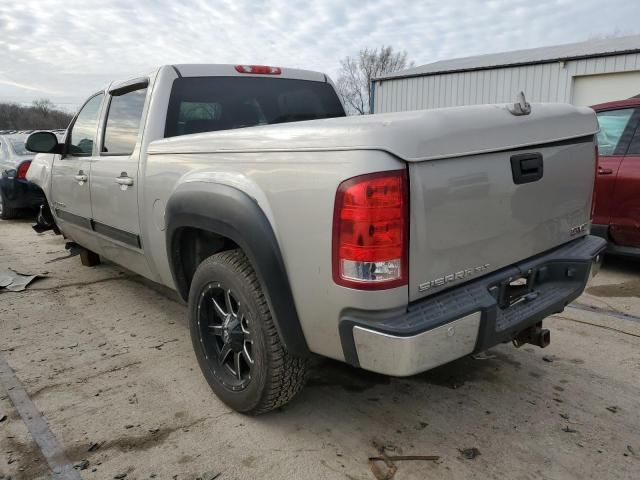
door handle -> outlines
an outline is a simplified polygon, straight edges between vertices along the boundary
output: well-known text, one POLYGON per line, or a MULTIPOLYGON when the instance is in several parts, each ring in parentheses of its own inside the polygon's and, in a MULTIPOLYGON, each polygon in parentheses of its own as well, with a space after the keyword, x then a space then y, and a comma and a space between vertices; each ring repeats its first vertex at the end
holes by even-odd
POLYGON ((75 180, 82 184, 88 181, 88 176, 85 174, 84 174, 83 170, 79 170, 77 174, 75 175, 74 176, 75 180))
POLYGON ((598 174, 601 175, 609 175, 613 173, 613 170, 609 168, 598 167, 598 174))
POLYGON ((115 183, 116 183, 122 186, 132 186, 134 183, 133 178, 129 177, 126 172, 122 172, 120 176, 115 178, 115 183))

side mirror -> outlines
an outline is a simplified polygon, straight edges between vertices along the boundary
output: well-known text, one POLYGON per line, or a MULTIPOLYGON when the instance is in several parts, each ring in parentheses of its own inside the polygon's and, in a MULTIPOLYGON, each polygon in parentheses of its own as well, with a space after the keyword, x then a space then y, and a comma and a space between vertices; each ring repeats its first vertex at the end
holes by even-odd
POLYGON ((44 131, 41 131, 30 134, 25 144, 26 149, 35 153, 44 153, 61 154, 63 145, 58 142, 56 135, 51 132, 44 131))

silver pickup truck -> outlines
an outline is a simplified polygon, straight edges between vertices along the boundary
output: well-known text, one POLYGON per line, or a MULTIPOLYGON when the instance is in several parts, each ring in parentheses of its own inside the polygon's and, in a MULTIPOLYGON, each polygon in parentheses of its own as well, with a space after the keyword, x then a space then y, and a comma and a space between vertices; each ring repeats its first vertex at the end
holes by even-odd
POLYGON ((504 342, 547 346, 550 337, 541 320, 561 310, 581 293, 598 263, 605 241, 589 235, 596 155, 594 137, 598 127, 593 111, 562 104, 487 105, 347 118, 331 81, 323 73, 253 65, 168 65, 142 76, 111 84, 89 98, 72 121, 63 144, 50 132, 33 133, 26 146, 37 155, 27 176, 44 190, 47 200, 39 219, 82 247, 90 264, 103 257, 177 291, 188 304, 190 329, 197 360, 213 391, 237 411, 258 414, 286 404, 303 386, 310 356, 321 355, 389 376, 409 376, 504 342))

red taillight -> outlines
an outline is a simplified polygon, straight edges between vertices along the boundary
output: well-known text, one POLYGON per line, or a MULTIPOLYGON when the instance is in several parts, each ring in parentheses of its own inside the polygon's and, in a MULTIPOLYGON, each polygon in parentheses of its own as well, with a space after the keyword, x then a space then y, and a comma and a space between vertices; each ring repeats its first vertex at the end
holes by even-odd
POLYGON ((596 144, 595 149, 595 160, 594 177, 594 181, 592 194, 591 213, 591 218, 592 223, 594 218, 596 203, 596 187, 598 175, 599 153, 598 147, 596 144))
POLYGON ((236 65, 235 70, 240 73, 260 74, 273 75, 281 75, 281 68, 277 67, 268 66, 260 65, 236 65))
POLYGON ((359 289, 385 289, 405 285, 408 278, 408 187, 407 174, 406 170, 397 170, 364 175, 352 178, 341 183, 337 190, 334 209, 333 230, 333 280, 339 285, 359 289))
POLYGON ((28 160, 23 162, 18 166, 17 171, 17 178, 20 179, 25 179, 26 177, 27 172, 30 166, 31 162, 32 161, 28 160))

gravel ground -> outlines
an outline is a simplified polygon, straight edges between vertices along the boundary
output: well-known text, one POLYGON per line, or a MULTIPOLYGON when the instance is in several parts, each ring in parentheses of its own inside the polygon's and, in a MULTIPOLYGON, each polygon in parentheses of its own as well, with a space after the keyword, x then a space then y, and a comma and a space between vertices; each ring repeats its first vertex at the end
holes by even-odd
MULTIPOLYGON (((173 294, 113 265, 83 268, 78 257, 56 260, 66 255, 63 239, 50 233, 35 235, 27 221, 0 221, 0 267, 11 267, 23 273, 47 274, 22 293, 0 293, 0 355, 11 367, 38 410, 43 414, 64 453, 61 458, 84 468, 78 472, 86 479, 251 479, 255 478, 374 479, 367 459, 383 444, 388 455, 439 455, 439 461, 399 461, 394 479, 529 479, 640 478, 640 262, 620 258, 608 259, 586 293, 572 306, 544 323, 553 333, 549 348, 498 346, 479 358, 465 358, 416 377, 395 379, 364 372, 330 360, 317 362, 305 391, 289 406, 256 419, 232 412, 211 393, 195 362, 186 325, 186 309, 173 294)), ((0 475, 27 480, 52 478, 47 462, 9 399, 6 385, 0 385, 0 423, 0 475)))

